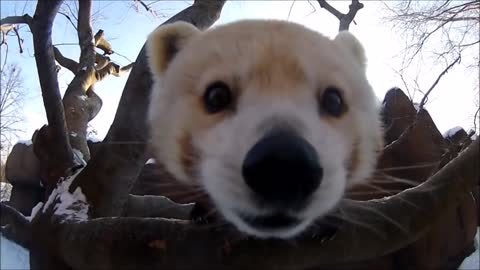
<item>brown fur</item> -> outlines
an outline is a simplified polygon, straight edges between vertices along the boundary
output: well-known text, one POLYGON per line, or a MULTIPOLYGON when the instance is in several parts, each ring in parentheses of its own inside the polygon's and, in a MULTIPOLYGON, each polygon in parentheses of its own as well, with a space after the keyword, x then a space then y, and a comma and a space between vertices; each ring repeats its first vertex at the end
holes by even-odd
POLYGON ((180 152, 179 161, 183 169, 186 173, 191 179, 195 179, 195 164, 198 164, 199 155, 193 145, 192 140, 190 133, 186 132, 178 138, 178 143, 180 147, 180 152))

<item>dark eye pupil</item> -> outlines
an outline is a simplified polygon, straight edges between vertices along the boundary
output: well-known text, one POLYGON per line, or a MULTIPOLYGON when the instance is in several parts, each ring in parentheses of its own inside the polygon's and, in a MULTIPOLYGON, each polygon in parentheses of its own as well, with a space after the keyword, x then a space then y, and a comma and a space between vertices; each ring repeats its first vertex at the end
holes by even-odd
POLYGON ((206 109, 209 113, 216 113, 226 108, 230 105, 232 97, 231 96, 231 92, 229 88, 225 83, 221 82, 215 82, 210 85, 207 88, 203 98, 206 109))
POLYGON ((328 87, 324 92, 322 97, 321 104, 323 110, 329 114, 333 116, 337 117, 341 115, 343 111, 343 102, 342 98, 338 89, 334 87, 328 87))

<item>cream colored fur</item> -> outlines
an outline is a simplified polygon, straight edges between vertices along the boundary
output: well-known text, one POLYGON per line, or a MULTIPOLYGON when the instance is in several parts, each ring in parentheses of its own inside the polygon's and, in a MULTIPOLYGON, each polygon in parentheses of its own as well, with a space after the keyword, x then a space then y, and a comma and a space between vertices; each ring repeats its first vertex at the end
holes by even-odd
POLYGON ((179 181, 199 184, 206 190, 222 214, 240 230, 259 237, 272 237, 289 238, 297 235, 317 219, 335 207, 348 187, 363 180, 372 174, 382 140, 377 100, 365 76, 366 62, 363 48, 354 36, 347 32, 340 33, 333 41, 316 32, 294 23, 270 20, 246 20, 216 27, 203 33, 184 23, 177 23, 156 29, 149 37, 147 50, 154 81, 148 120, 155 155, 179 181), (279 231, 260 231, 247 225, 237 216, 236 211, 258 214, 267 213, 271 210, 255 203, 252 199, 253 195, 242 178, 241 169, 246 153, 268 130, 279 122, 289 125, 305 138, 317 151, 324 173, 322 183, 315 193, 311 204, 302 211, 291 213, 304 221, 297 227, 279 231), (209 115, 202 106, 202 96, 208 84, 218 80, 227 83, 235 93, 235 110, 209 115), (317 98, 327 86, 335 86, 341 90, 349 110, 340 118, 328 117, 320 114, 317 98), (195 176, 189 175, 180 161, 185 154, 183 138, 191 138, 190 143, 195 152, 195 176), (166 35, 178 34, 177 53, 172 57, 165 55, 166 35), (349 172, 352 159, 355 164, 349 172))

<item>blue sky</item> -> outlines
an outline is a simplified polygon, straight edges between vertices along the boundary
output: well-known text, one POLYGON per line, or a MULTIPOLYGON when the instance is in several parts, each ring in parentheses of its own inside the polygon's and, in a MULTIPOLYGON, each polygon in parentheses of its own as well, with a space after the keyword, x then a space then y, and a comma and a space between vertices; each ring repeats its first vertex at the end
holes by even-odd
MULTIPOLYGON (((381 20, 381 16, 385 13, 381 1, 364 1, 365 8, 359 11, 355 19, 357 25, 351 25, 350 30, 364 45, 368 60, 367 75, 379 99, 383 99, 384 93, 394 85, 402 88, 403 84, 393 70, 400 68, 400 61, 398 57, 404 43, 400 36, 381 20)), ((155 18, 143 12, 139 13, 132 8, 132 1, 94 1, 93 11, 100 10, 98 18, 93 24, 94 32, 103 29, 114 50, 134 61, 149 33, 167 18, 190 5, 191 1, 161 1, 153 7, 165 17, 155 18)), ((473 90, 478 83, 478 70, 468 69, 460 65, 445 75, 430 97, 426 106, 441 132, 445 131, 455 126, 461 126, 467 130, 472 127, 472 121, 475 110, 474 100, 478 98, 473 90)), ((238 1, 227 1, 216 25, 247 18, 271 18, 289 20, 303 24, 333 38, 338 31, 338 19, 319 7, 317 1, 312 1, 312 6, 306 1, 296 1, 289 16, 292 1, 238 1)), ((29 90, 23 113, 26 121, 21 125, 25 132, 19 135, 21 139, 29 139, 34 130, 46 123, 33 53, 31 35, 24 27, 20 34, 25 41, 25 52, 20 55, 13 37, 9 37, 9 47, 8 63, 16 62, 23 68, 24 86, 29 90)), ((104 106, 99 114, 91 123, 98 132, 99 137, 103 138, 111 124, 125 83, 129 74, 119 78, 112 76, 95 85, 96 93, 102 97, 104 106)), ((57 15, 53 31, 53 43, 77 43, 76 33, 70 23, 63 16, 57 15)), ((1 17, 26 13, 33 15, 36 1, 5 1, 1 0, 1 17)), ((422 89, 428 89, 444 66, 436 66, 426 61, 418 79, 422 89)), ((62 45, 58 47, 65 56, 78 60, 79 52, 78 46, 62 45)), ((67 69, 61 69, 59 79, 62 95, 73 76, 67 69)), ((350 1, 329 1, 333 6, 343 12, 347 12, 350 1)), ((130 62, 123 57, 114 54, 111 58, 118 63, 125 65, 130 62)), ((419 94, 414 97, 417 102, 422 98, 419 94)), ((2 63, 5 51, 2 47, 2 63)))

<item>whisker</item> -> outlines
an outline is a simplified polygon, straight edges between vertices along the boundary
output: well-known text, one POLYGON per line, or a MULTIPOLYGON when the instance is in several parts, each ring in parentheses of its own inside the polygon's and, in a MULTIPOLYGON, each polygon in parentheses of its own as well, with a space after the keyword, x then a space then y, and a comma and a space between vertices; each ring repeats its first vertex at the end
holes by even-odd
POLYGON ((358 227, 362 227, 374 233, 379 236, 383 239, 387 239, 387 235, 376 229, 371 225, 363 222, 358 221, 348 216, 347 212, 340 208, 339 209, 339 214, 334 213, 332 216, 336 217, 346 222, 348 222, 360 226, 358 227))
POLYGON ((377 169, 376 171, 382 172, 391 171, 405 170, 419 168, 432 167, 437 166, 441 163, 439 162, 429 162, 431 163, 426 163, 418 165, 403 166, 399 166, 387 168, 377 169))
POLYGON ((365 210, 375 214, 379 216, 394 225, 399 229, 405 233, 407 234, 410 232, 405 228, 397 221, 379 211, 374 208, 370 207, 365 207, 361 205, 353 204, 350 205, 359 209, 365 210))

